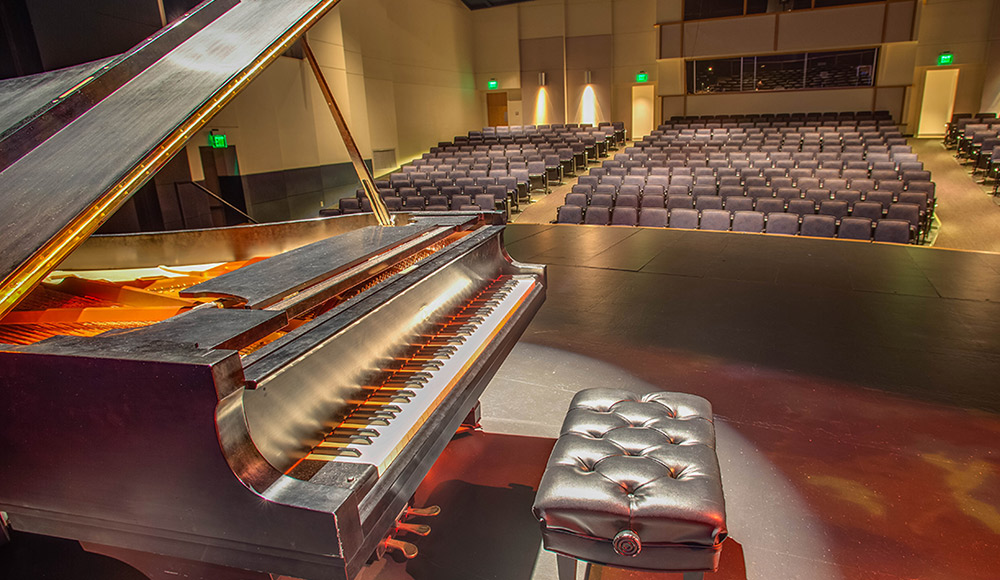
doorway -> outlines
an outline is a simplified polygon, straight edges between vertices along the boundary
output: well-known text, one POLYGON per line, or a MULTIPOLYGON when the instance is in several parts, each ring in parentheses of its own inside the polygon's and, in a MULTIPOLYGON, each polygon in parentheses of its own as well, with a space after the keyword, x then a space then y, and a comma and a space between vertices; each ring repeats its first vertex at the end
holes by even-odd
POLYGON ((923 94, 917 133, 919 137, 939 137, 944 135, 946 131, 946 125, 950 122, 954 107, 959 71, 958 67, 949 69, 930 69, 926 71, 924 82, 923 94))
POLYGON ((650 134, 654 128, 654 107, 655 87, 651 84, 643 84, 632 86, 632 119, 631 138, 637 140, 650 134))
POLYGON ((487 92, 488 125, 492 127, 508 125, 508 109, 507 96, 506 92, 487 92))
POLYGON ((226 202, 222 203, 219 199, 212 198, 208 199, 211 215, 212 226, 228 226, 246 223, 245 215, 248 210, 235 146, 220 148, 200 146, 199 150, 204 176, 204 187, 226 202))

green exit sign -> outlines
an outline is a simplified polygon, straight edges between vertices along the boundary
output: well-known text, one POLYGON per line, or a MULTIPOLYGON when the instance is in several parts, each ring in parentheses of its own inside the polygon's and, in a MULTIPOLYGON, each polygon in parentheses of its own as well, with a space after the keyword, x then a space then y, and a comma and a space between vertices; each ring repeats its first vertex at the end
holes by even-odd
POLYGON ((945 65, 949 65, 953 63, 954 55, 950 52, 943 52, 938 55, 937 62, 938 66, 945 65))
POLYGON ((640 71, 642 72, 637 73, 635 78, 637 82, 641 83, 648 82, 648 74, 644 71, 640 71))
POLYGON ((488 82, 488 88, 489 90, 493 90, 498 89, 499 85, 498 81, 495 79, 490 79, 488 82))
POLYGON ((220 149, 224 149, 228 147, 227 135, 223 134, 215 134, 213 133, 208 136, 209 143, 212 148, 220 149))

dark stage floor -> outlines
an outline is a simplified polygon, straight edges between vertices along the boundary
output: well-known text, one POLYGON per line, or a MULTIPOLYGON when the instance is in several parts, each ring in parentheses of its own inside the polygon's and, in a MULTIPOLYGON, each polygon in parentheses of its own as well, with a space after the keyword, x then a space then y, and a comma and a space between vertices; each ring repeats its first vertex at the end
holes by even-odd
MULTIPOLYGON (((507 229, 507 247, 516 260, 550 264, 547 301, 483 397, 483 431, 456 437, 417 493, 417 503, 438 503, 443 509, 430 536, 414 540, 422 553, 412 562, 380 561, 364 572, 363 580, 426 579, 555 579, 555 557, 540 550, 540 536, 530 513, 533 492, 569 401, 575 391, 592 386, 677 390, 707 396, 715 408, 730 531, 719 571, 706 579, 997 579, 1000 551, 1000 255, 771 236, 626 228, 513 224, 507 229)), ((23 571, 38 570, 67 551, 49 543, 32 551, 32 538, 0 548, 0 577, 39 578, 23 571)), ((594 568, 590 580, 681 577, 594 568)), ((126 574, 79 567, 73 578, 132 578, 126 574)))

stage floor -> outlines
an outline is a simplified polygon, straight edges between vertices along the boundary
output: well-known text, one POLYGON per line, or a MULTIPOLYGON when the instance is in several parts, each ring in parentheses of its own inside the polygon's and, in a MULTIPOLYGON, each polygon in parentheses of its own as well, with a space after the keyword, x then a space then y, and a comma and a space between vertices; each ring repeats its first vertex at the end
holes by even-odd
MULTIPOLYGON (((507 248, 516 260, 549 264, 548 300, 483 396, 483 432, 456 439, 424 484, 416 500, 439 503, 445 511, 431 536, 415 540, 423 553, 407 565, 389 562, 372 571, 372 578, 555 579, 555 556, 541 550, 537 525, 530 516, 532 493, 571 396, 590 386, 611 386, 645 392, 662 388, 705 395, 714 405, 730 532, 716 579, 995 579, 1000 550, 1000 255, 854 242, 721 233, 604 227, 511 225, 507 230, 507 248)), ((680 574, 653 574, 594 568, 590 580, 628 578, 680 579, 680 574)))
MULTIPOLYGON (((442 506, 429 537, 413 539, 421 554, 413 561, 382 560, 363 572, 363 580, 430 579, 554 580, 555 556, 541 550, 539 529, 530 512, 534 491, 570 399, 578 389, 608 385, 644 392, 661 389, 702 394, 714 404, 730 534, 719 571, 706 579, 995 579, 1000 561, 1000 280, 1000 255, 840 241, 710 232, 604 227, 512 224, 506 232, 507 248, 516 260, 549 264, 548 299, 483 396, 483 430, 456 437, 417 492, 416 503, 442 506)), ((38 573, 60 557, 76 563, 62 543, 15 536, 15 542, 0 549, 0 576, 7 578, 63 577, 38 573)), ((113 566, 100 569, 78 564, 73 578, 135 578, 113 566)), ((681 577, 593 568, 590 580, 681 577)))

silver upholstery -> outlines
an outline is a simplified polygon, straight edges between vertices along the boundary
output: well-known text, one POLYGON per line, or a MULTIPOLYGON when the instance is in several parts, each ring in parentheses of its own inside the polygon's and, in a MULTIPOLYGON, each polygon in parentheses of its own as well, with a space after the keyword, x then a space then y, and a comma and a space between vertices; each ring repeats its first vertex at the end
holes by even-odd
POLYGON ((698 396, 678 393, 660 392, 643 395, 617 389, 588 389, 575 395, 538 489, 532 512, 541 523, 545 549, 581 560, 618 567, 666 571, 716 570, 722 541, 726 538, 725 507, 718 462, 715 452, 715 435, 710 402, 698 396))

